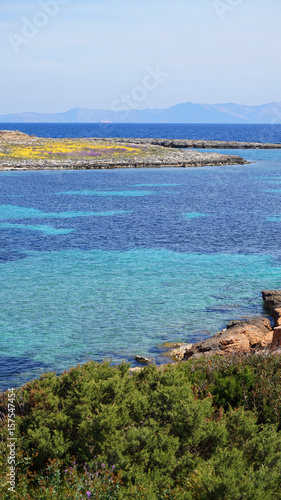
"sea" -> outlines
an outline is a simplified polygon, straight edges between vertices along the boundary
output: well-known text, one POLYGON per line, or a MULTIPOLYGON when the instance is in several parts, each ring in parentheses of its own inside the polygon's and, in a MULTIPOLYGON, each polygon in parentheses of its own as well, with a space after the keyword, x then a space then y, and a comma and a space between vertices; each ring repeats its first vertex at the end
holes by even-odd
MULTIPOLYGON (((0 390, 17 387, 49 371, 59 373, 75 365, 92 360, 118 364, 125 361, 137 366, 135 355, 149 356, 157 364, 169 362, 162 345, 167 342, 199 342, 223 329, 230 320, 266 315, 261 298, 262 289, 281 289, 281 150, 211 150, 241 155, 251 163, 243 165, 178 168, 59 171, 0 171, 0 390)), ((133 137, 228 140, 281 143, 281 125, 71 124, 13 124, 1 123, 0 129, 15 129, 42 137, 133 137)))

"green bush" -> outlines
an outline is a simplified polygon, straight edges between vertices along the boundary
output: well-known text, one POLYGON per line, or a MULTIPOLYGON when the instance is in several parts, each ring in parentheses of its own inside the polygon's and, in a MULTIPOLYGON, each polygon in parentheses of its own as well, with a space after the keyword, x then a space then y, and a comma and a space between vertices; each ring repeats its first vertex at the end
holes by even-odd
MULTIPOLYGON (((278 356, 240 356, 242 357, 204 359, 158 368, 152 365, 133 375, 129 375, 129 365, 124 363, 117 367, 91 362, 78 366, 59 376, 48 374, 25 385, 18 393, 16 425, 17 431, 17 492, 14 498, 28 499, 77 498, 156 500, 169 499, 189 500, 196 499, 278 499, 281 485, 281 444, 280 425, 281 391, 280 362, 278 356)), ((5 479, 7 471, 7 417, 1 423, 2 440, 0 447, 2 464, 0 494, 1 498, 10 498, 5 479)), ((1 412, 7 416, 7 394, 3 394, 1 412)))
POLYGON ((242 405, 245 409, 255 411, 258 417, 258 423, 280 423, 281 419, 281 358, 277 355, 261 355, 238 355, 221 358, 222 357, 215 357, 211 359, 202 358, 195 362, 191 361, 183 365, 189 379, 197 389, 200 397, 204 397, 208 394, 211 394, 217 407, 223 407, 226 411, 229 407, 236 408, 242 405))

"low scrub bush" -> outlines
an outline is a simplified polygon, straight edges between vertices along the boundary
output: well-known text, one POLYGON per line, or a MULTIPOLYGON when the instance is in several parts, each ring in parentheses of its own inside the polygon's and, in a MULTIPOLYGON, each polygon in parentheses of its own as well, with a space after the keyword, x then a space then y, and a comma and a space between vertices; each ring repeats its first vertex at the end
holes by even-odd
POLYGON ((281 393, 281 366, 278 356, 237 356, 239 357, 205 359, 157 368, 152 365, 133 375, 129 375, 129 365, 124 363, 117 367, 91 362, 75 367, 59 376, 49 373, 27 384, 17 392, 16 416, 17 464, 16 493, 12 497, 7 486, 8 459, 7 392, 2 395, 1 409, 3 417, 1 421, 1 479, 0 498, 31 499, 125 499, 148 500, 177 499, 181 500, 202 499, 238 500, 243 498, 260 500, 280 498, 281 476, 281 440, 280 427, 281 393))

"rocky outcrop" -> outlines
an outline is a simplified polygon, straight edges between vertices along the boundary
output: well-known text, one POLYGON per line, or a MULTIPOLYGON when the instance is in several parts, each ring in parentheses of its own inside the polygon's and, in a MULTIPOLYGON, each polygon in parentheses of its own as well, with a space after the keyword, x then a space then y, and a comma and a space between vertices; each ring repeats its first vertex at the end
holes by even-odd
POLYGON ((175 361, 181 361, 185 355, 186 351, 192 348, 192 344, 180 343, 172 344, 167 343, 163 346, 171 349, 164 355, 166 355, 170 357, 175 361))
POLYGON ((214 336, 201 343, 193 345, 191 349, 186 350, 183 359, 186 360, 192 357, 200 357, 203 355, 211 356, 216 355, 224 355, 236 353, 249 353, 254 350, 268 348, 272 345, 273 339, 273 332, 270 323, 270 321, 265 318, 251 320, 231 322, 226 329, 214 336))
MULTIPOLYGON (((265 317, 257 317, 245 320, 234 320, 228 323, 225 329, 204 341, 193 345, 184 343, 166 343, 159 347, 169 350, 165 354, 177 362, 200 358, 201 356, 211 357, 215 355, 224 356, 234 354, 248 354, 267 351, 281 356, 281 290, 272 290, 268 291, 262 291, 262 295, 265 309, 270 313, 274 322, 274 327, 271 321, 265 317)), ((139 357, 134 358, 139 362, 145 364, 151 361, 149 358, 139 357)))
POLYGON ((152 363, 153 359, 148 357, 142 356, 135 356, 135 360, 140 363, 144 364, 148 364, 152 363))
POLYGON ((36 136, 31 136, 25 133, 21 132, 17 130, 0 130, 0 141, 3 140, 13 141, 14 140, 27 140, 36 136))
POLYGON ((281 291, 273 290, 269 290, 271 291, 262 291, 262 295, 265 309, 269 311, 270 314, 273 318, 275 322, 275 327, 277 327, 281 326, 281 291))
POLYGON ((267 349, 281 355, 281 291, 274 290, 272 291, 263 291, 262 294, 265 309, 268 310, 274 321, 274 326, 272 327, 270 320, 266 318, 261 317, 244 320, 231 321, 223 331, 204 341, 185 348, 182 348, 180 354, 182 360, 194 359, 204 356, 212 356, 216 355, 223 356, 235 353, 251 353, 267 349))
POLYGON ((261 317, 255 317, 257 318, 253 318, 246 320, 234 320, 228 323, 226 327, 227 330, 229 330, 236 327, 247 327, 250 325, 256 327, 264 333, 266 333, 270 330, 272 329, 271 326, 269 319, 261 317))
POLYGON ((270 290, 268 291, 262 291, 262 295, 265 309, 267 309, 274 320, 273 337, 273 342, 272 342, 274 346, 281 346, 281 291, 275 290, 270 290))

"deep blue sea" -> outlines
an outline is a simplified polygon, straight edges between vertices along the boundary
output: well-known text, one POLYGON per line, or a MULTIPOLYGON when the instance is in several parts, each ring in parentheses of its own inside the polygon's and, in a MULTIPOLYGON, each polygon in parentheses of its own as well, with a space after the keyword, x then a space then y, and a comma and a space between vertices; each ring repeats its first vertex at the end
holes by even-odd
POLYGON ((147 138, 196 139, 259 142, 281 143, 281 124, 264 125, 214 124, 116 124, 112 123, 84 124, 58 123, 52 124, 48 123, 44 124, 38 123, 0 123, 0 128, 10 130, 19 130, 28 134, 32 134, 42 137, 52 137, 56 138, 71 137, 110 137, 147 138))
MULTIPOLYGON (((164 361, 160 345, 168 341, 196 342, 222 329, 229 320, 263 314, 261 289, 281 289, 281 150, 230 150, 252 162, 247 165, 177 169, 119 169, 113 170, 0 172, 0 389, 19 386, 47 371, 60 372, 74 365, 90 360, 100 361, 106 358, 116 364, 124 360, 134 363, 134 355, 152 355, 157 363, 164 361)), ((135 137, 167 137, 281 142, 281 126, 197 125, 114 125, 115 135, 135 137)), ((0 124, 0 129, 16 129, 42 136, 60 137, 97 136, 103 125, 0 124)), ((107 126, 103 136, 110 136, 107 126)))

